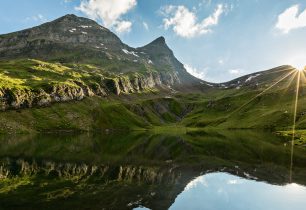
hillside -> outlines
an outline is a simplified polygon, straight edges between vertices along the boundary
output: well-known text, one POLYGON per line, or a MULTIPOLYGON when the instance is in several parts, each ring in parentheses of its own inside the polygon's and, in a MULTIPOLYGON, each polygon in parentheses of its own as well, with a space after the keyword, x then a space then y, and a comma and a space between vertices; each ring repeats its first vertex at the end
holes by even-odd
MULTIPOLYGON (((296 87, 297 70, 287 65, 247 75, 225 83, 215 84, 203 81, 194 77, 187 72, 182 63, 177 60, 162 36, 142 47, 132 48, 125 44, 113 33, 90 19, 78 17, 74 15, 67 15, 58 19, 33 28, 0 36, 0 110, 0 132, 27 132, 63 130, 68 131, 74 130, 83 131, 118 129, 145 129, 163 126, 176 126, 197 129, 224 128, 259 128, 277 130, 284 130, 291 129, 293 118, 293 102, 295 97, 296 87)), ((299 105, 297 124, 298 128, 306 128, 305 110, 299 105)), ((299 104, 305 103, 304 91, 301 87, 299 104)))
POLYGON ((46 106, 56 102, 75 100, 80 100, 87 96, 105 96, 111 94, 125 94, 163 89, 170 91, 177 89, 203 89, 208 88, 200 80, 188 74, 181 63, 175 58, 173 53, 166 44, 164 37, 158 38, 146 46, 135 49, 123 43, 115 34, 91 20, 73 15, 67 15, 54 21, 29 29, 0 36, 0 95, 1 99, 0 106, 1 110, 24 108, 36 106, 46 106))

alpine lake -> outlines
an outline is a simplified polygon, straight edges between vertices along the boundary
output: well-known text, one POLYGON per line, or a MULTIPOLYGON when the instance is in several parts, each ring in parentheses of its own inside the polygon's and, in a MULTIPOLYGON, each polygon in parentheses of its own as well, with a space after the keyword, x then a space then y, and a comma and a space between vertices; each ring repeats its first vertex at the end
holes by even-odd
POLYGON ((187 209, 236 210, 304 210, 306 206, 306 157, 305 146, 301 145, 292 146, 289 139, 270 132, 255 130, 224 130, 226 131, 164 132, 166 133, 144 131, 134 132, 120 132, 67 134, 9 135, 0 135, 0 209, 125 209, 160 209, 183 210, 187 209))

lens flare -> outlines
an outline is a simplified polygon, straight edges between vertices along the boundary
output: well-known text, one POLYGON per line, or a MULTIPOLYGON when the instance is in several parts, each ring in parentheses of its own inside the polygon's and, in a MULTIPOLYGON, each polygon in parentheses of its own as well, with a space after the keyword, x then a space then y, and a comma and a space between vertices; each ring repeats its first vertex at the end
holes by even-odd
MULTIPOLYGON (((241 110, 242 109, 258 97, 262 95, 286 79, 285 89, 283 89, 285 92, 288 91, 293 82, 296 81, 295 94, 293 104, 293 114, 292 135, 291 144, 290 157, 290 161, 289 178, 289 182, 292 183, 292 174, 293 164, 294 148, 296 133, 296 125, 298 109, 299 95, 302 85, 306 84, 306 67, 303 67, 299 68, 295 68, 290 70, 289 73, 284 74, 277 78, 275 82, 258 94, 246 102, 241 106, 236 109, 227 116, 228 118, 230 117, 235 113, 241 110)), ((288 71, 288 69, 284 69, 286 70, 281 70, 273 72, 271 73, 279 73, 284 71, 288 71)))
POLYGON ((290 184, 292 181, 292 176, 293 160, 294 148, 294 144, 296 128, 296 121, 298 106, 298 100, 299 96, 300 84, 301 75, 302 71, 299 71, 297 76, 296 89, 295 93, 296 91, 294 106, 294 113, 293 120, 292 133, 291 148, 290 165, 290 171, 289 178, 290 184))
POLYGON ((250 103, 257 98, 262 95, 266 92, 268 91, 278 84, 282 81, 289 77, 291 75, 295 73, 295 71, 290 71, 289 73, 285 74, 286 75, 282 77, 274 83, 264 90, 252 98, 241 106, 232 112, 226 117, 229 117, 233 115, 233 114, 239 111, 250 103))

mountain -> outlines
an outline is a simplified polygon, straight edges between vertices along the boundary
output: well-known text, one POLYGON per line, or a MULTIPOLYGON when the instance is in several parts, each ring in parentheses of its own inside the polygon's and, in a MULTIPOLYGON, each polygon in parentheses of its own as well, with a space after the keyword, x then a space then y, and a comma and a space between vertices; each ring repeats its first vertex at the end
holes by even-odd
POLYGON ((266 86, 271 85, 276 82, 283 77, 297 70, 293 67, 288 65, 284 65, 275 68, 259 72, 257 72, 243 76, 242 76, 231 81, 219 84, 219 86, 227 88, 236 88, 238 89, 242 87, 248 87, 257 88, 266 86))
POLYGON ((201 90, 209 87, 205 83, 189 74, 177 59, 167 45, 163 37, 158 38, 144 47, 132 48, 125 44, 113 33, 92 20, 72 15, 68 15, 36 27, 0 36, 0 72, 3 78, 0 84, 0 94, 1 99, 0 109, 20 108, 36 106, 44 106, 57 101, 82 100, 85 96, 117 94, 139 92, 161 88, 169 91, 194 89, 201 90))
MULTIPOLYGON (((296 92, 297 70, 287 65, 243 76, 228 82, 219 84, 209 83, 196 78, 189 74, 184 67, 175 57, 173 52, 167 45, 164 37, 160 37, 143 47, 133 48, 125 44, 113 33, 92 20, 72 15, 68 15, 36 27, 0 36, 0 110, 5 111, 0 113, 0 132, 27 132, 51 130, 79 130, 114 129, 140 129, 175 124, 185 127, 208 128, 206 127, 236 128, 291 129, 293 114, 292 104, 296 92), (42 110, 38 107, 47 107, 42 110)), ((297 127, 306 128, 305 111, 299 107, 297 115, 297 127)), ((303 89, 301 87, 299 104, 303 104, 305 100, 303 89)))

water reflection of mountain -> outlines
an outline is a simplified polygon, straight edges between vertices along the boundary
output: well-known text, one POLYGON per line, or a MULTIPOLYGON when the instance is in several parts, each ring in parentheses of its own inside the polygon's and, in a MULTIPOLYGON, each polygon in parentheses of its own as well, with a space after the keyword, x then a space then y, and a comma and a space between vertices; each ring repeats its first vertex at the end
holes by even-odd
MULTIPOLYGON (((193 178, 205 173, 216 171, 223 171, 243 177, 280 185, 287 183, 289 179, 290 157, 290 146, 286 146, 286 139, 282 139, 269 133, 248 131, 233 131, 220 133, 182 135, 178 136, 152 135, 137 133, 114 135, 50 135, 1 137, 2 146, 0 150, 0 176, 2 181, 0 187, 1 207, 18 209, 42 207, 48 209, 86 208, 91 209, 129 209, 141 205, 154 209, 166 209, 172 204, 176 197, 193 178), (18 198, 19 202, 14 201, 18 198)), ((296 148, 294 155, 293 182, 306 185, 305 171, 306 155, 303 148, 296 148)))

